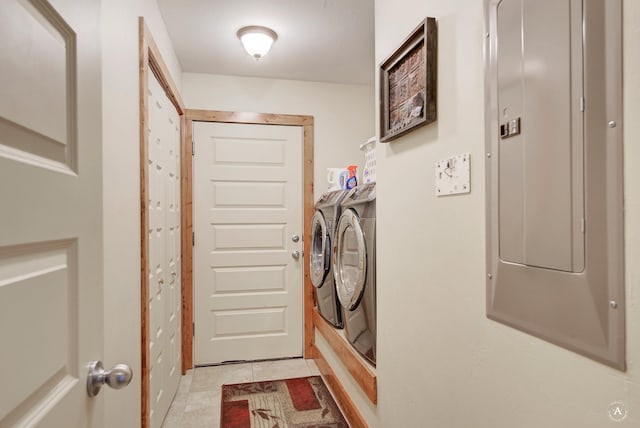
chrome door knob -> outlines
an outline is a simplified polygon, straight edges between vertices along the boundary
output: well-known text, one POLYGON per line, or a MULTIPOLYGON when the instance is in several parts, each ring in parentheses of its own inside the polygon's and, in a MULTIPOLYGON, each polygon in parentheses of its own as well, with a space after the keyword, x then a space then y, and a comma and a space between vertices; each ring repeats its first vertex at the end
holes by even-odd
POLYGON ((291 254, 293 258, 297 260, 299 259, 301 254, 300 251, 293 251, 291 254))
POLYGON ((131 382, 133 375, 131 368, 125 364, 118 364, 108 371, 105 371, 101 361, 95 361, 89 364, 89 371, 87 379, 87 392, 90 397, 94 397, 98 394, 105 383, 114 389, 121 389, 125 387, 131 382))
POLYGON ((298 242, 300 239, 299 235, 293 235, 292 238, 291 238, 294 243, 298 242))

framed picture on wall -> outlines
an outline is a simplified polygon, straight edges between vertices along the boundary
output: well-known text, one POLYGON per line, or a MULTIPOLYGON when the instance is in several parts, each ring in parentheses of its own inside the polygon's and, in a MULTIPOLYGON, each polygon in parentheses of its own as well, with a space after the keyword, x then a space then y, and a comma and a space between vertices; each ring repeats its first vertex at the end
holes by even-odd
POLYGON ((428 17, 409 35, 397 50, 380 65, 380 142, 389 142, 419 127, 435 121, 437 117, 436 106, 437 71, 437 31, 435 18, 428 17))

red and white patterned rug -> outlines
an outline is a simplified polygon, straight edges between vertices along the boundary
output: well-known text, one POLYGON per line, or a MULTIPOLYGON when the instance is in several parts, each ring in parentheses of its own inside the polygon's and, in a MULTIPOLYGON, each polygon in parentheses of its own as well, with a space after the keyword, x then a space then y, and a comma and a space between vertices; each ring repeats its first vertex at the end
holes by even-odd
POLYGON ((325 428, 349 428, 347 423, 320 376, 307 377, 272 381, 247 383, 222 386, 222 401, 221 428, 306 428, 310 427, 325 428))

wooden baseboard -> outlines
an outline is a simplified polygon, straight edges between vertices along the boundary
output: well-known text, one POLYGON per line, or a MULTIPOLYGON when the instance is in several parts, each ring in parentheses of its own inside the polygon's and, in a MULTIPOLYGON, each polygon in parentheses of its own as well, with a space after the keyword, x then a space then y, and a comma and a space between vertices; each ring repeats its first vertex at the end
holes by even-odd
POLYGON ((318 348, 313 344, 313 352, 314 360, 320 371, 325 382, 331 391, 342 411, 345 417, 352 428, 368 428, 367 424, 351 399, 326 360, 318 348))
POLYGON ((377 404, 377 378, 376 374, 368 364, 363 360, 343 337, 338 333, 336 329, 332 326, 321 316, 315 307, 313 315, 315 325, 319 332, 325 339, 357 383, 373 404, 377 404))

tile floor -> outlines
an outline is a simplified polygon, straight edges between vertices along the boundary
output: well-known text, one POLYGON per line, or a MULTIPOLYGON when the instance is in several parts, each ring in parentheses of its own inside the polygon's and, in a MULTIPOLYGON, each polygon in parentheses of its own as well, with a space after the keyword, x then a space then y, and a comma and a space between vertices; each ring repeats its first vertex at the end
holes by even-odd
POLYGON ((319 375, 319 371, 313 360, 296 359, 247 363, 197 368, 188 371, 181 380, 178 392, 171 406, 163 424, 163 428, 219 428, 220 421, 221 385, 228 384, 272 380, 319 375))

